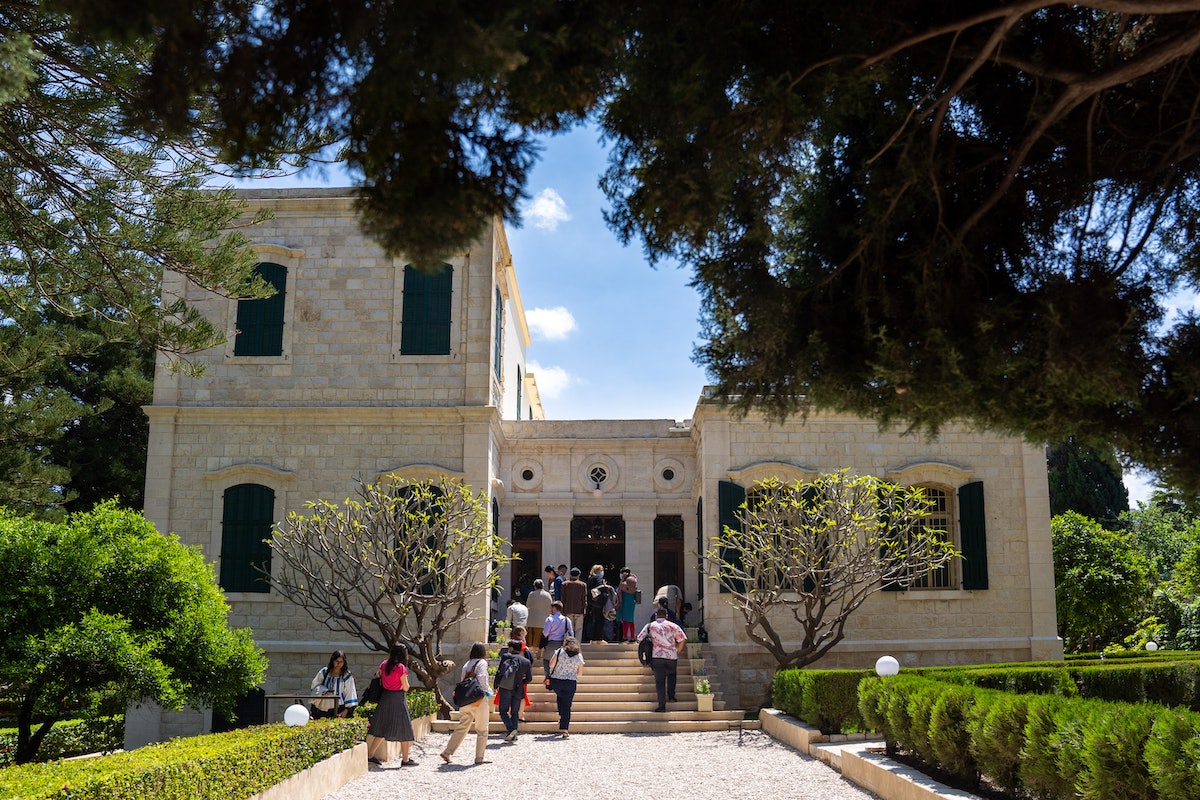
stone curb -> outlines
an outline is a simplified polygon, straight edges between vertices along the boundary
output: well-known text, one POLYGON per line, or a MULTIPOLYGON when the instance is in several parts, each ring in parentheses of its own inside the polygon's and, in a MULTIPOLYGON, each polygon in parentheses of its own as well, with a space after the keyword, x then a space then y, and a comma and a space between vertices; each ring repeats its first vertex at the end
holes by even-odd
POLYGON ((977 796, 942 784, 911 768, 870 750, 884 746, 881 739, 868 739, 864 736, 828 736, 777 709, 763 709, 760 715, 762 730, 777 740, 803 753, 819 759, 840 772, 848 780, 886 800, 980 800, 977 796))

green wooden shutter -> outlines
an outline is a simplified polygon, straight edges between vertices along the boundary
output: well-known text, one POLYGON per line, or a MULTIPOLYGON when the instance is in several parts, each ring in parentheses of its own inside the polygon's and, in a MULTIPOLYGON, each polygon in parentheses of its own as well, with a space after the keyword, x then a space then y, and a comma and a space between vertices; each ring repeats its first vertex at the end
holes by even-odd
POLYGON ((963 559, 963 589, 988 590, 987 549, 983 483, 978 481, 963 485, 958 491, 960 536, 963 559))
POLYGON ((495 313, 494 367, 496 378, 502 381, 503 325, 503 298, 500 290, 497 286, 495 293, 496 306, 495 313))
MULTIPOLYGON (((719 524, 722 532, 726 526, 737 529, 741 527, 741 522, 737 516, 737 510, 745 502, 746 494, 744 488, 732 482, 720 481, 718 488, 719 524)), ((720 556, 724 561, 741 566, 742 556, 740 549, 721 547, 720 556)), ((745 588, 744 581, 729 581, 721 580, 720 585, 720 593, 729 593, 733 591, 743 592, 745 588)))
POLYGON ((270 538, 273 520, 275 493, 271 488, 255 484, 239 484, 226 490, 223 497, 222 538, 220 561, 220 584, 226 591, 269 592, 269 583, 259 570, 269 573, 271 561, 270 538))
POLYGON ((239 300, 237 309, 236 334, 234 345, 234 356, 277 356, 282 354, 282 348, 287 276, 287 269, 279 264, 264 262, 256 267, 261 278, 276 289, 276 293, 268 298, 239 300))
POLYGON ((516 419, 520 420, 522 417, 523 391, 523 376, 521 368, 518 365, 516 373, 516 401, 516 419))
POLYGON ((696 517, 696 524, 698 571, 700 578, 698 589, 698 599, 703 600, 706 579, 705 562, 706 543, 704 539, 703 526, 703 498, 697 500, 696 517))
POLYGON ((450 353, 450 330, 453 268, 448 264, 442 264, 437 270, 430 272, 419 270, 410 265, 404 267, 404 277, 401 332, 401 355, 442 355, 450 353))

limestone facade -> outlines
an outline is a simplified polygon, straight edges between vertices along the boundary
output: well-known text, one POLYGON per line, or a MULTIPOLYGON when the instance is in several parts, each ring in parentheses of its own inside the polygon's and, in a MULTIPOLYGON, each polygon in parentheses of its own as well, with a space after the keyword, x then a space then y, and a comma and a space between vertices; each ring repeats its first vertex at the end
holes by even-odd
MULTIPOLYGON (((803 477, 844 468, 906 483, 943 487, 951 497, 965 484, 982 482, 986 525, 987 589, 964 589, 956 572, 949 588, 875 594, 849 621, 846 638, 819 666, 868 668, 880 654, 893 654, 905 665, 1059 658, 1062 651, 1056 633, 1046 470, 1043 452, 1016 439, 951 426, 935 439, 881 430, 871 421, 825 413, 780 424, 752 416, 738 420, 713 399, 701 398, 691 420, 568 421, 544 420, 534 378, 525 368, 529 335, 504 230, 498 222, 469 250, 447 260, 452 273, 448 349, 433 355, 403 354, 405 261, 385 254, 359 231, 353 196, 345 189, 244 191, 250 214, 265 206, 273 217, 249 230, 260 259, 286 268, 282 341, 271 355, 235 355, 238 303, 177 279, 165 282, 165 295, 185 298, 228 332, 229 344, 197 355, 201 378, 171 371, 165 359, 159 362, 153 402, 145 513, 162 531, 174 532, 220 567, 227 489, 248 485, 270 489, 274 521, 318 498, 341 499, 351 492, 355 477, 451 475, 488 494, 500 531, 522 555, 505 582, 504 594, 539 577, 544 564, 629 566, 639 577, 647 620, 655 586, 677 582, 706 625, 728 702, 756 708, 766 694, 773 666, 765 652, 750 643, 697 556, 719 528, 719 484, 749 486, 762 476, 803 477)), ((305 611, 268 592, 229 591, 233 624, 249 626, 271 661, 263 689, 267 695, 303 690, 334 647, 345 649, 364 686, 380 656, 315 624, 305 611)), ((209 730, 209 713, 168 714, 143 708, 130 714, 128 746, 209 730)), ((476 618, 460 627, 457 658, 487 631, 488 617, 504 606, 481 595, 476 618)))

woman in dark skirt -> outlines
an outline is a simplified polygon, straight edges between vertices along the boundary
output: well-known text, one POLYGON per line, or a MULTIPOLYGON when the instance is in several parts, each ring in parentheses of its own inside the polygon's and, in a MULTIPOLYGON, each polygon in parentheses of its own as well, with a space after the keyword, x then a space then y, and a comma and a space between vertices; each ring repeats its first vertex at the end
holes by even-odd
POLYGON ((368 750, 368 762, 376 764, 384 763, 375 754, 384 741, 401 742, 402 766, 414 766, 418 763, 409 758, 409 748, 415 737, 405 695, 409 687, 409 671, 406 666, 407 651, 404 645, 393 645, 388 660, 380 665, 378 672, 383 690, 383 695, 371 719, 367 738, 368 750))

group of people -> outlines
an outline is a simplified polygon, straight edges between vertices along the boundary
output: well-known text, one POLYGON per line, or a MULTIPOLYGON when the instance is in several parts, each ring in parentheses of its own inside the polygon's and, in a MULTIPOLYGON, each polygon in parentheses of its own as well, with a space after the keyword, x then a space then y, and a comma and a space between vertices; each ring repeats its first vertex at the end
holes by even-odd
POLYGON ((622 569, 615 585, 608 580, 603 565, 593 565, 585 581, 581 569, 560 564, 557 568, 551 565, 544 567, 544 579, 536 579, 524 603, 518 593, 509 604, 508 617, 510 624, 522 624, 518 619, 524 615, 532 643, 540 644, 538 624, 548 616, 552 601, 562 602, 562 613, 571 621, 573 634, 582 642, 633 642, 638 591, 637 579, 629 568, 622 569))
MULTIPOLYGON (((401 766, 414 766, 418 763, 408 755, 415 736, 407 703, 407 692, 410 688, 407 662, 407 648, 401 645, 391 647, 388 659, 379 665, 376 675, 380 680, 382 692, 378 705, 371 719, 370 732, 367 737, 368 759, 370 763, 383 764, 377 754, 387 741, 399 742, 401 746, 401 766)), ((321 668, 312 680, 311 689, 316 695, 310 705, 310 714, 313 718, 353 716, 359 704, 357 688, 345 654, 342 650, 334 650, 326 667, 321 668)))
MULTIPOLYGON (((514 634, 500 655, 494 689, 490 682, 486 643, 475 642, 460 672, 460 681, 475 679, 483 693, 482 698, 459 708, 458 722, 440 756, 447 765, 469 732, 476 731, 475 764, 487 764, 486 746, 491 705, 496 704, 506 731, 505 742, 516 742, 523 707, 530 704, 527 687, 533 679, 533 663, 540 651, 545 686, 555 694, 559 719, 558 736, 568 739, 572 705, 585 664, 577 631, 587 630, 599 641, 641 642, 648 637, 652 643, 651 666, 654 672, 658 712, 666 712, 666 703, 676 701, 677 664, 687 639, 680 624, 690 607, 677 586, 665 586, 657 592, 652 619, 636 632, 637 579, 628 568, 621 571, 621 581, 615 589, 604 582, 603 567, 594 567, 588 579, 596 578, 596 586, 589 588, 577 567, 568 572, 564 564, 557 569, 546 567, 552 591, 537 579, 525 605, 518 594, 509 605, 506 617, 514 634), (588 600, 603 599, 599 618, 589 612, 588 600), (615 640, 616 628, 603 623, 620 623, 620 640, 615 640), (610 599, 604 587, 614 594, 610 599)), ((405 646, 394 646, 375 674, 381 679, 382 697, 372 718, 368 744, 368 761, 381 764, 377 754, 384 741, 401 742, 402 766, 414 766, 408 750, 415 738, 406 700, 409 683, 405 646)), ((353 716, 359 697, 344 653, 338 649, 313 679, 312 688, 319 694, 312 706, 313 716, 353 716)))

